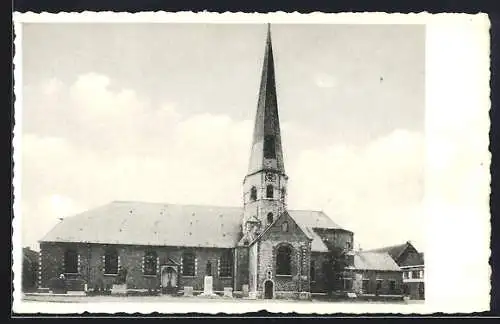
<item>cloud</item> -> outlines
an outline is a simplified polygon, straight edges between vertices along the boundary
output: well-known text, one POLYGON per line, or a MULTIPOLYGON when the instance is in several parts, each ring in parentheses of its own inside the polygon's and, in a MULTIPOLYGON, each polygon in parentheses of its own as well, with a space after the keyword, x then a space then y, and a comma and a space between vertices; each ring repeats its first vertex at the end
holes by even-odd
MULTIPOLYGON (((27 126, 22 137, 22 193, 23 243, 32 245, 62 217, 115 200, 134 200, 192 204, 241 205, 241 183, 247 169, 253 121, 249 120, 235 120, 227 115, 206 113, 185 115, 176 102, 151 103, 132 89, 121 89, 105 76, 91 73, 78 77, 73 84, 66 86, 53 79, 29 89, 24 114, 27 126), (48 84, 58 84, 50 91, 43 91, 48 84), (46 118, 55 114, 59 118, 46 118)), ((392 244, 409 239, 420 240, 419 224, 423 157, 423 135, 400 129, 361 146, 318 144, 317 139, 323 136, 292 121, 282 125, 287 173, 290 177, 289 204, 291 208, 323 209, 336 221, 354 231, 357 239, 365 244, 385 243, 392 244)))
POLYGON ((340 224, 353 230, 358 241, 367 247, 373 247, 394 244, 408 240, 417 240, 423 247, 423 216, 422 212, 424 155, 425 151, 423 134, 401 130, 396 131, 376 139, 363 146, 337 145, 309 150, 302 150, 297 160, 293 161, 289 172, 290 207, 305 209, 322 209, 340 224))

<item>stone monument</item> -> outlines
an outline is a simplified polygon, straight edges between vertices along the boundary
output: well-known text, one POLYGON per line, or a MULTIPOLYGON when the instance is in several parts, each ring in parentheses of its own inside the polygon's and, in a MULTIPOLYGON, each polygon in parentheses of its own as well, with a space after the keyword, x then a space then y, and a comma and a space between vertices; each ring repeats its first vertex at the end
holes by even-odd
POLYGON ((248 284, 244 284, 243 283, 242 288, 243 297, 248 297, 249 295, 249 286, 248 284))
POLYGON ((184 289, 184 296, 193 296, 193 287, 191 286, 185 286, 184 289))
POLYGON ((214 297, 216 296, 213 292, 213 277, 211 276, 205 276, 204 279, 204 291, 200 296, 210 297, 214 297))
POLYGON ((224 287, 224 297, 228 297, 232 298, 233 296, 233 288, 231 287, 224 287))

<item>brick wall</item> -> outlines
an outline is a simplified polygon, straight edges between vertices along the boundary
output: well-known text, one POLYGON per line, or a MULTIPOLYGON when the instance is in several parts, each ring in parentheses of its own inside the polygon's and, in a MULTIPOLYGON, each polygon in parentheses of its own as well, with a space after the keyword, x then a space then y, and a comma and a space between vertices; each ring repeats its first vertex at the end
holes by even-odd
POLYGON ((362 287, 362 280, 368 280, 368 290, 361 293, 368 294, 377 294, 377 281, 380 281, 381 285, 378 293, 381 295, 391 295, 402 294, 402 276, 400 271, 381 271, 368 270, 364 271, 356 271, 358 283, 353 284, 354 288, 355 286, 362 287), (390 289, 390 281, 395 281, 395 289, 393 290, 390 289))
MULTIPOLYGON (((114 282, 116 275, 104 274, 103 258, 106 245, 96 244, 61 243, 42 243, 40 247, 41 251, 41 277, 42 287, 46 287, 49 279, 57 277, 64 272, 64 251, 68 248, 75 249, 79 255, 79 270, 77 274, 67 274, 66 278, 80 278, 85 280, 91 289, 101 278, 105 284, 110 285, 114 282)), ((159 289, 161 282, 159 267, 166 263, 169 259, 180 264, 183 251, 188 248, 172 247, 154 247, 123 245, 116 245, 118 253, 120 267, 127 269, 127 287, 131 289, 159 289), (157 252, 159 262, 156 275, 143 275, 143 260, 146 250, 152 250, 157 252)), ((211 261, 214 290, 221 291, 226 287, 233 287, 233 276, 229 278, 220 278, 218 271, 219 258, 225 249, 209 248, 197 248, 193 250, 196 257, 197 269, 195 277, 183 277, 179 265, 179 280, 178 285, 180 289, 185 286, 191 286, 196 290, 203 290, 204 279, 207 261, 211 261)))

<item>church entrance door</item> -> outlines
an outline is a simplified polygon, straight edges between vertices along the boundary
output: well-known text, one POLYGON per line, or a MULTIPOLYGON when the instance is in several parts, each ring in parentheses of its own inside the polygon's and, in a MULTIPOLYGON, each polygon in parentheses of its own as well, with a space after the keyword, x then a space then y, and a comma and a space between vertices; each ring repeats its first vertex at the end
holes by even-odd
POLYGON ((274 289, 274 283, 270 280, 266 280, 264 284, 264 298, 267 299, 273 299, 274 289))

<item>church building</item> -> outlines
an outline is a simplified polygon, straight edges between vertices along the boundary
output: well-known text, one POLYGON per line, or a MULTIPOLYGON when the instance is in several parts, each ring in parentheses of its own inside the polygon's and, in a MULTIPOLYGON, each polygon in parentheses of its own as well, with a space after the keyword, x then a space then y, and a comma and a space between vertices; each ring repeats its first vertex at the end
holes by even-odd
POLYGON ((196 293, 204 290, 204 277, 212 276, 214 292, 221 292, 228 288, 251 298, 286 298, 309 299, 312 293, 322 293, 326 291, 327 280, 324 274, 327 255, 333 246, 347 256, 353 256, 353 233, 339 226, 320 210, 288 210, 287 205, 287 183, 289 179, 286 173, 281 138, 272 44, 270 31, 268 27, 263 64, 248 171, 243 177, 243 206, 233 207, 170 204, 127 201, 116 201, 63 219, 40 240, 38 287, 48 287, 50 280, 64 274, 66 280, 83 281, 90 290, 99 285, 110 286, 124 273, 127 289, 159 291, 166 294, 175 294, 188 290, 196 293))

